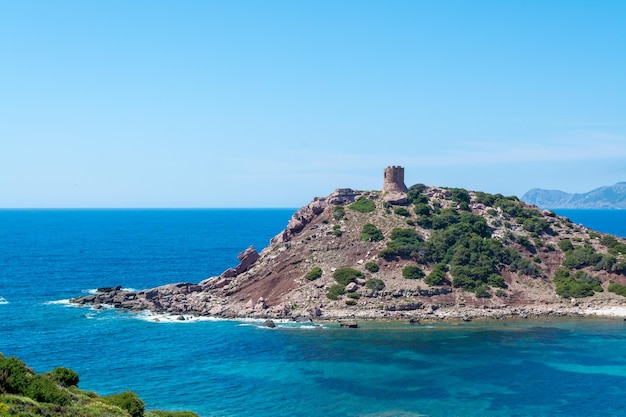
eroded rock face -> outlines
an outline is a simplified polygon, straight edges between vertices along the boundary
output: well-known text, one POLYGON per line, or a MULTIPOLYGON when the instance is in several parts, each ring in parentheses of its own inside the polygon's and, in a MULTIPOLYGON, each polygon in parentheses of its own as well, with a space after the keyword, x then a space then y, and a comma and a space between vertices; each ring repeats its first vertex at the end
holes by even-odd
POLYGON ((249 246, 249 247, 238 255, 238 259, 242 262, 235 268, 236 276, 247 270, 259 259, 259 255, 253 246, 249 246))
POLYGON ((334 205, 343 205, 350 204, 356 201, 356 200, 361 194, 360 192, 353 190, 349 188, 339 188, 334 191, 328 198, 329 204, 334 205))
POLYGON ((312 222, 314 218, 323 213, 328 205, 328 202, 326 198, 315 198, 312 202, 296 211, 289 222, 286 229, 272 240, 272 243, 288 242, 292 237, 302 231, 308 224, 312 222))

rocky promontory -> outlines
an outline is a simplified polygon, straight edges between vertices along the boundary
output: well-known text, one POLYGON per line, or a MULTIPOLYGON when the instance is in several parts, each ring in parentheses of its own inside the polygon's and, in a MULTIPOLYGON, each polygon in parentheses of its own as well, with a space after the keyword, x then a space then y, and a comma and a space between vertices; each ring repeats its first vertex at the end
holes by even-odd
POLYGON ((260 318, 301 320, 370 319, 457 319, 576 315, 617 311, 626 306, 626 244, 623 239, 590 230, 550 211, 543 211, 516 198, 452 188, 435 187, 418 184, 408 188, 403 183, 403 170, 399 167, 388 167, 382 192, 338 189, 326 197, 318 197, 297 211, 287 225, 260 253, 253 247, 242 250, 238 263, 218 276, 194 283, 177 283, 139 291, 126 291, 119 287, 98 289, 97 293, 71 300, 77 304, 185 315, 231 318, 260 318))

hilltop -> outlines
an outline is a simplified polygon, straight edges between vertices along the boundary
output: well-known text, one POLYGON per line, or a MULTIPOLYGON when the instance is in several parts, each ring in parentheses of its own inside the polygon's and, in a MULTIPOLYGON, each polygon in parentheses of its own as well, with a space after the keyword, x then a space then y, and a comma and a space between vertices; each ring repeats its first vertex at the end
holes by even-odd
POLYGON ((576 194, 572 194, 557 190, 548 190, 536 188, 530 190, 522 196, 522 200, 528 203, 544 208, 593 209, 626 209, 626 182, 620 182, 610 186, 603 186, 586 193, 576 194))
POLYGON ((74 303, 177 314, 181 320, 196 315, 235 318, 335 319, 362 318, 414 319, 439 318, 503 317, 554 314, 587 314, 626 305, 626 244, 624 240, 573 224, 569 219, 527 204, 516 198, 461 189, 436 187, 417 184, 409 188, 404 185, 404 173, 400 167, 388 167, 382 191, 337 190, 328 196, 315 199, 294 213, 286 228, 272 239, 269 245, 259 253, 252 246, 239 255, 240 264, 218 276, 196 283, 178 283, 136 292, 123 291, 121 287, 100 289, 96 294, 74 299, 74 303))

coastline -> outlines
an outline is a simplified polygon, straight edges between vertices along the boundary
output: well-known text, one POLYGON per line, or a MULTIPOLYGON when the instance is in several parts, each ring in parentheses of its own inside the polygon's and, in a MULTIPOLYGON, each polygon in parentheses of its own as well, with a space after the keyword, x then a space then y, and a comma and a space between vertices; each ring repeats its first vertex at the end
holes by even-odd
POLYGON ((245 323, 280 323, 284 324, 317 325, 338 324, 355 322, 421 323, 487 321, 504 321, 511 320, 572 318, 587 319, 622 319, 626 322, 626 306, 607 305, 603 306, 575 306, 571 307, 554 305, 504 306, 499 308, 447 307, 422 312, 414 311, 408 312, 365 309, 361 310, 335 309, 325 310, 324 314, 316 317, 308 316, 293 316, 289 317, 269 314, 257 315, 236 314, 208 315, 168 311, 134 310, 123 308, 118 308, 111 305, 82 305, 67 302, 68 304, 80 308, 89 307, 93 311, 106 310, 112 310, 131 313, 138 319, 154 323, 191 323, 211 321, 235 321, 245 323))

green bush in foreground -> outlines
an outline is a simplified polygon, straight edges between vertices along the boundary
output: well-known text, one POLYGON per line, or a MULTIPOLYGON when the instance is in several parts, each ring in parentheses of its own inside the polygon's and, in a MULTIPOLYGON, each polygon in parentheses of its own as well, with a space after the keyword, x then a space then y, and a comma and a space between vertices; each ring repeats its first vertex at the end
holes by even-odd
POLYGON ((77 386, 79 382, 79 378, 78 374, 74 371, 70 369, 61 367, 57 367, 49 374, 52 379, 64 387, 77 386))
POLYGON ((127 391, 122 393, 110 395, 111 396, 104 397, 107 403, 121 408, 127 411, 133 417, 143 417, 145 406, 143 402, 133 391, 127 391))
POLYGON ((144 404, 135 393, 130 391, 105 397, 101 397, 95 393, 81 390, 77 386, 79 379, 78 374, 69 368, 57 368, 50 372, 41 374, 37 374, 22 361, 14 357, 4 357, 0 352, 0 416, 33 417, 144 417, 199 417, 194 413, 190 412, 144 411, 144 404))
POLYGON ((59 387, 52 379, 44 375, 34 375, 31 380, 25 394, 34 400, 40 402, 54 404, 63 406, 71 404, 71 398, 68 392, 59 387))
POLYGON ((322 273, 322 269, 318 266, 314 266, 305 276, 305 278, 310 281, 313 281, 321 277, 323 272, 322 273))

